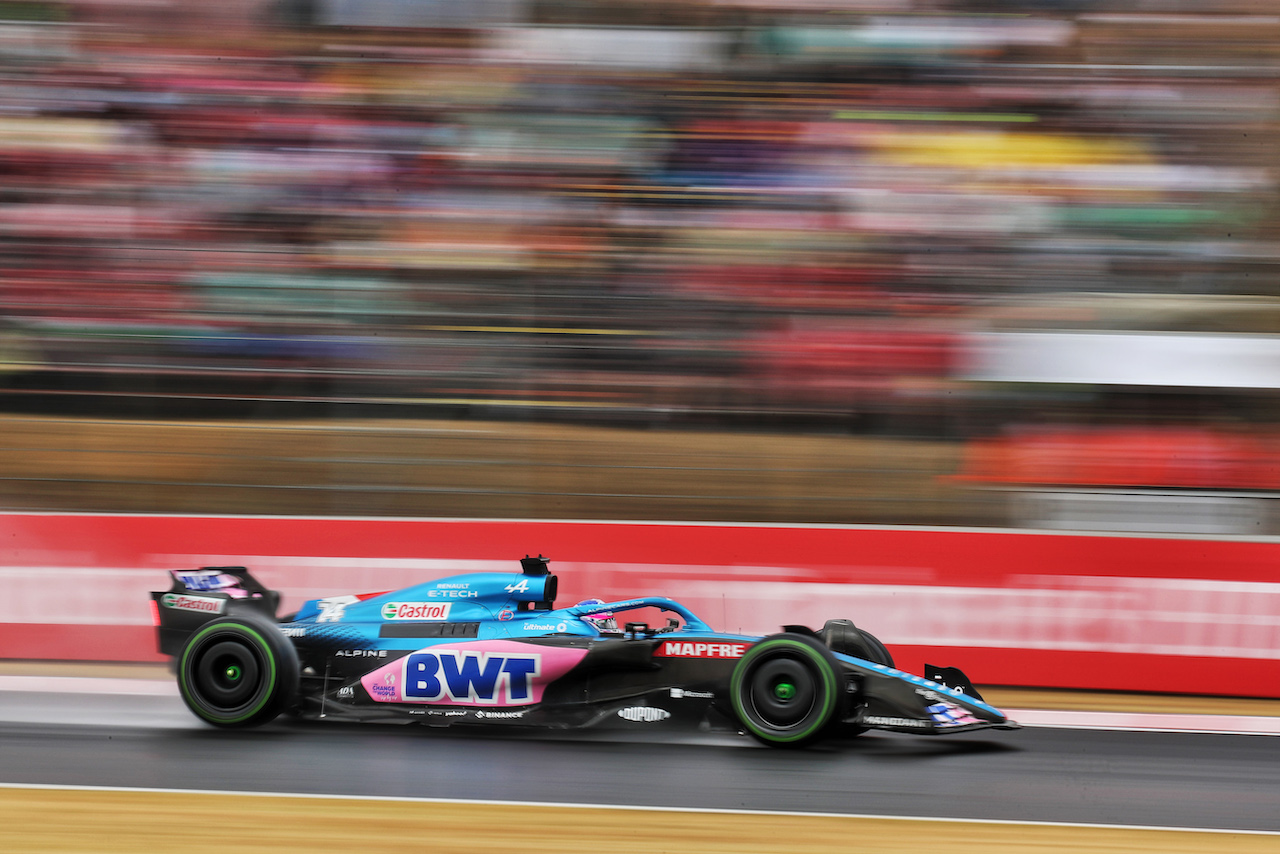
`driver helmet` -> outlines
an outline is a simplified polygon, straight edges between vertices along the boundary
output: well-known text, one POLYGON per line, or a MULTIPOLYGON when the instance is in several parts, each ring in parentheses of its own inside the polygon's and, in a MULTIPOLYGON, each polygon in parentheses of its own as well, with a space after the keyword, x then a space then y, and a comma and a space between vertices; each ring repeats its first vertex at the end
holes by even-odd
MULTIPOLYGON (((602 632, 618 632, 618 627, 613 612, 603 611, 583 616, 580 618, 602 632)), ((604 600, 596 598, 580 601, 573 607, 588 606, 595 606, 604 604, 604 600)))

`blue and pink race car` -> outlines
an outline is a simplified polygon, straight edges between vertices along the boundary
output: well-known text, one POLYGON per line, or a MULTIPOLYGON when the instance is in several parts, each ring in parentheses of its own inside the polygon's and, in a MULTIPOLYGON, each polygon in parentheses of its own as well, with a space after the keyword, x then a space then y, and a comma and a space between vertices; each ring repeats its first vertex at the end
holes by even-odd
POLYGON ((878 639, 846 620, 830 620, 818 631, 796 624, 764 637, 717 632, 676 600, 648 596, 612 602, 592 600, 557 609, 557 580, 544 557, 525 557, 520 572, 455 575, 388 592, 330 597, 306 602, 296 614, 278 617, 279 593, 265 588, 244 567, 215 567, 173 572, 171 589, 152 594, 160 652, 173 656, 181 695, 195 716, 217 727, 247 727, 267 723, 278 716, 451 725, 557 728, 678 726, 744 732, 771 746, 799 746, 827 736, 848 736, 875 729, 939 735, 985 728, 1015 729, 1018 725, 986 703, 959 669, 927 667, 928 679, 894 669, 892 655, 878 639), (666 621, 654 627, 639 618, 655 613, 666 621))

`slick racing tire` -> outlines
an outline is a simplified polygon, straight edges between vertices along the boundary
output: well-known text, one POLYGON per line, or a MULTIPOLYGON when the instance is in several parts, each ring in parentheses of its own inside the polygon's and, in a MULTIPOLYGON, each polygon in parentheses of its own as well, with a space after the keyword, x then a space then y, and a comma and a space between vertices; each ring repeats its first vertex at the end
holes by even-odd
POLYGON ((295 650, 273 622, 259 615, 247 613, 215 620, 200 627, 188 640, 178 658, 178 683, 183 700, 196 716, 214 726, 228 728, 252 727, 269 722, 292 704, 299 682, 299 661, 295 650))
POLYGON ((736 665, 730 680, 730 698, 735 714, 748 733, 763 743, 778 747, 795 747, 809 743, 822 736, 831 724, 842 717, 843 694, 840 665, 828 649, 813 637, 792 633, 784 633, 766 637, 752 646, 736 665))

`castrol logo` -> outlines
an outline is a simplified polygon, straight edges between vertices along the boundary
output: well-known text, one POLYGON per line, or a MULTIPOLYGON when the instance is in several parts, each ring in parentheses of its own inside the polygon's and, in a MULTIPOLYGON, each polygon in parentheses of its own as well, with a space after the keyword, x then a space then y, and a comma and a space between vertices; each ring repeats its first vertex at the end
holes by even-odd
POLYGON ((173 594, 165 594, 161 599, 161 603, 167 608, 178 610, 192 611, 216 614, 222 613, 227 600, 219 598, 173 594))
POLYGON ((449 618, 452 602, 391 602, 382 606, 381 614, 384 620, 445 620, 449 618))

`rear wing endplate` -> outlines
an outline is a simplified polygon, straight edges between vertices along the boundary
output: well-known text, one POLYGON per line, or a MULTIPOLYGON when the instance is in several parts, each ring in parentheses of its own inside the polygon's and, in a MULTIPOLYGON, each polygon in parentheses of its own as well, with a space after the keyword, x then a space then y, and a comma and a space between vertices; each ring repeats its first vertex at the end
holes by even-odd
POLYGON ((280 593, 264 586, 243 566, 209 566, 193 570, 170 570, 171 586, 167 591, 151 592, 152 608, 159 653, 177 656, 190 635, 207 622, 230 613, 251 610, 275 619, 280 599, 280 593))

